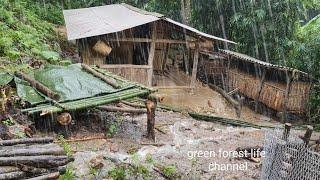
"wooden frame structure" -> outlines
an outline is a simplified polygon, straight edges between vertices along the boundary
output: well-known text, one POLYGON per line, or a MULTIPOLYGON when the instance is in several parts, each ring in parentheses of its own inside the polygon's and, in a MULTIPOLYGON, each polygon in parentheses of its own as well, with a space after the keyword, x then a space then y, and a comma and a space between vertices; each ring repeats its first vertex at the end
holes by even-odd
MULTIPOLYGON (((182 45, 193 50, 192 57, 192 74, 189 86, 177 86, 173 87, 169 86, 160 86, 161 89, 168 88, 182 88, 184 89, 195 88, 197 76, 200 49, 205 47, 208 40, 202 38, 198 34, 196 37, 188 38, 189 40, 170 39, 170 35, 174 28, 172 27, 166 27, 168 31, 164 31, 164 28, 158 28, 165 25, 160 21, 148 24, 149 26, 149 30, 150 38, 146 38, 134 37, 135 28, 130 29, 118 34, 102 35, 102 36, 76 40, 79 48, 80 55, 84 63, 92 65, 96 65, 99 67, 107 70, 123 77, 129 80, 137 82, 145 85, 151 87, 153 86, 153 73, 155 69, 155 65, 159 63, 157 69, 164 71, 165 66, 169 58, 169 52, 174 45, 182 45), (105 64, 105 57, 98 54, 92 50, 93 43, 90 41, 97 42, 99 39, 112 47, 118 48, 130 46, 139 47, 139 44, 143 43, 147 43, 149 47, 148 50, 147 64, 139 65, 127 63, 123 64, 105 64), (164 54, 161 60, 156 54, 160 52, 164 54)), ((213 42, 211 42, 212 46, 213 42)))
POLYGON ((241 94, 254 101, 255 105, 255 110, 257 111, 259 102, 268 107, 281 113, 283 121, 286 121, 288 113, 299 114, 306 114, 308 107, 309 96, 314 80, 309 74, 292 68, 276 65, 261 61, 243 54, 238 53, 226 50, 220 50, 220 52, 228 56, 227 60, 228 64, 226 71, 228 78, 228 92, 237 89, 241 94))
POLYGON ((185 57, 183 62, 188 69, 184 71, 189 75, 189 68, 192 67, 192 74, 188 88, 195 87, 196 78, 198 67, 199 51, 202 49, 211 49, 219 42, 236 43, 231 41, 210 35, 202 32, 189 26, 182 24, 157 13, 149 12, 136 8, 126 4, 115 4, 110 5, 88 8, 68 10, 63 11, 66 24, 68 40, 76 40, 78 46, 79 54, 83 63, 91 65, 96 65, 128 79, 149 86, 155 85, 153 81, 154 73, 159 71, 164 72, 167 63, 169 59, 175 59, 169 56, 174 46, 183 46, 190 52, 185 57))

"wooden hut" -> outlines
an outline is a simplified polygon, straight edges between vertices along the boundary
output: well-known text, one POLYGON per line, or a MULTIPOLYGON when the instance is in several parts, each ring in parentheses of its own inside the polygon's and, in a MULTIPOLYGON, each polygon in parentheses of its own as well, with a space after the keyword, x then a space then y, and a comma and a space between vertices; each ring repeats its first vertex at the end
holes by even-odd
POLYGON ((243 54, 227 50, 220 50, 220 52, 228 56, 227 61, 226 74, 228 81, 228 91, 232 91, 236 90, 246 97, 255 101, 255 104, 262 103, 268 107, 279 112, 298 114, 305 114, 307 111, 310 92, 314 79, 306 73, 293 68, 286 67, 265 62, 243 54))
POLYGON ((125 4, 115 4, 103 6, 79 9, 63 10, 67 30, 68 40, 76 40, 80 57, 84 63, 98 66, 128 79, 134 81, 150 86, 157 84, 155 81, 155 73, 163 74, 170 59, 175 65, 177 57, 173 56, 180 53, 173 53, 174 49, 182 48, 189 51, 183 55, 184 72, 191 72, 192 76, 187 86, 194 87, 196 79, 199 55, 200 50, 211 50, 220 43, 226 42, 235 44, 234 42, 207 34, 163 16, 162 14, 148 12, 125 4))

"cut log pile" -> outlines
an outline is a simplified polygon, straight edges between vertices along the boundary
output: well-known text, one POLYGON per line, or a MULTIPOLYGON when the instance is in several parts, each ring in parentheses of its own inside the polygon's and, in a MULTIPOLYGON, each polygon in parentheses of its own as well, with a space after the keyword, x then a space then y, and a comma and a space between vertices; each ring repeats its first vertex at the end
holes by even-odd
POLYGON ((45 138, 30 138, 20 139, 4 140, 0 141, 0 180, 21 179, 37 179, 41 180, 48 179, 58 179, 59 175, 65 173, 66 169, 66 165, 70 162, 74 160, 72 157, 68 157, 62 147, 58 145, 53 143, 54 138, 47 137, 45 138))

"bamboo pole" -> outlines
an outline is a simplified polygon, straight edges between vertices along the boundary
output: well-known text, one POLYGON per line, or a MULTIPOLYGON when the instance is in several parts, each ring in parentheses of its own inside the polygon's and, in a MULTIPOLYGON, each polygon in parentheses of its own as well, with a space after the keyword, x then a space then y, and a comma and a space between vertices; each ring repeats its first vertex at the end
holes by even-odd
MULTIPOLYGON (((61 103, 65 106, 67 106, 70 111, 88 108, 97 106, 123 100, 132 98, 137 96, 141 96, 149 94, 149 90, 134 89, 130 89, 132 90, 128 90, 113 94, 111 94, 103 96, 96 97, 75 101, 63 103, 61 103)), ((48 111, 50 113, 57 113, 63 111, 63 109, 58 107, 53 106, 49 106, 51 107, 34 109, 29 110, 29 109, 24 110, 26 113, 27 111, 29 115, 37 113, 44 111, 48 111)))
POLYGON ((36 89, 50 98, 57 101, 60 99, 60 96, 56 93, 51 90, 47 87, 45 86, 41 83, 32 78, 28 75, 21 72, 16 72, 15 75, 21 79, 22 79, 30 83, 30 85, 36 89))
POLYGON ((116 89, 120 88, 120 87, 115 80, 107 77, 91 68, 90 66, 83 64, 81 64, 82 68, 89 73, 99 78, 105 82, 110 85, 114 88, 116 89))
POLYGON ((110 112, 120 112, 129 113, 138 114, 145 113, 148 111, 144 109, 140 109, 126 108, 122 108, 111 106, 100 106, 96 108, 99 108, 97 109, 104 110, 110 112))

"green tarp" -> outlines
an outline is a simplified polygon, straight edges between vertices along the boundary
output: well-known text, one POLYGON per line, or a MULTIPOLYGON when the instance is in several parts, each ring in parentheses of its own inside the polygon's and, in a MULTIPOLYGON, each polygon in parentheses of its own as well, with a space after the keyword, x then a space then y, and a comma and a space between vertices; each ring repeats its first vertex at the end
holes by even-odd
POLYGON ((13 76, 8 73, 4 72, 6 73, 1 72, 0 75, 0 86, 6 85, 12 81, 13 80, 13 76))
MULTIPOLYGON (((135 84, 121 81, 116 81, 120 85, 120 89, 115 89, 103 81, 82 70, 80 63, 67 66, 63 66, 47 65, 45 68, 33 71, 33 74, 30 74, 33 78, 61 96, 59 102, 71 101, 96 96, 98 95, 114 93, 135 86, 135 84)), ((44 96, 33 88, 29 86, 27 82, 20 80, 22 79, 14 78, 17 85, 17 90, 18 96, 32 104, 36 104, 41 103, 46 101, 46 97, 44 96)))

